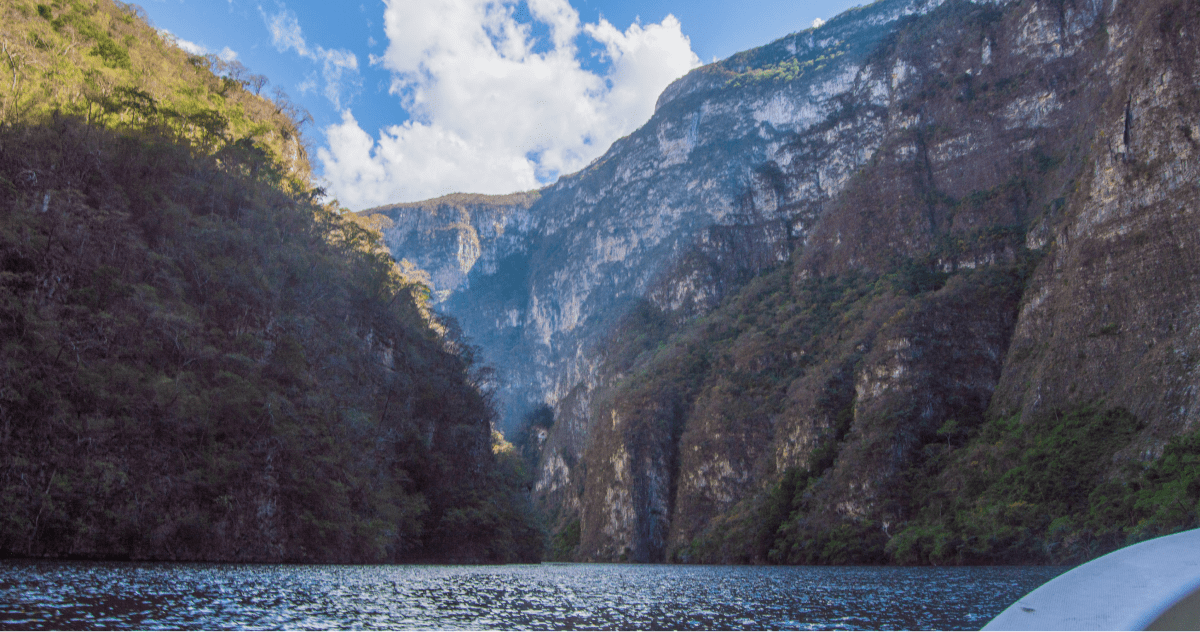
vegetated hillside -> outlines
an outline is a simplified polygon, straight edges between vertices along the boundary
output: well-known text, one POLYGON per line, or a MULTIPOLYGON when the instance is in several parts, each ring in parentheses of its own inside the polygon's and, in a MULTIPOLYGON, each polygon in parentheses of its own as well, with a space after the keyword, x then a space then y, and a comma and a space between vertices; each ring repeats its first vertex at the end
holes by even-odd
POLYGON ((0 113, 8 123, 35 120, 56 110, 108 128, 152 126, 190 140, 202 150, 211 152, 217 139, 254 144, 269 152, 299 186, 306 186, 310 171, 298 126, 308 116, 277 88, 271 101, 259 96, 269 86, 266 77, 252 74, 238 62, 226 63, 214 56, 198 57, 179 49, 148 25, 139 6, 117 2, 89 0, 59 0, 43 3, 20 0, 5 0, 0 6, 0 52, 5 72, 0 113))
POLYGON ((265 101, 252 93, 263 81, 181 52, 162 40, 130 7, 101 0, 39 4, 5 1, 0 36, 14 77, 0 85, 0 397, 0 554, 63 557, 268 561, 505 561, 537 559, 543 539, 521 490, 524 473, 514 450, 490 431, 495 412, 481 385, 489 379, 451 322, 434 318, 425 307, 428 289, 404 276, 380 244, 378 233, 314 201, 298 130, 285 102, 265 101))

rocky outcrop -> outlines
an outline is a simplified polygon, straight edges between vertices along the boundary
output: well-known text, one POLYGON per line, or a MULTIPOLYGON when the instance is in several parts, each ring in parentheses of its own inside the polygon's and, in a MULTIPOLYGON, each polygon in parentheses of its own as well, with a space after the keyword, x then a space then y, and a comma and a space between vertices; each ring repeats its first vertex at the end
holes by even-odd
POLYGON ((534 223, 529 208, 540 196, 535 192, 499 196, 486 195, 454 194, 423 202, 397 204, 373 208, 361 213, 368 217, 381 216, 385 218, 379 226, 388 250, 405 259, 429 275, 428 281, 437 301, 443 301, 450 296, 468 291, 468 276, 474 269, 492 277, 498 273, 500 262, 514 253, 523 252, 534 223))

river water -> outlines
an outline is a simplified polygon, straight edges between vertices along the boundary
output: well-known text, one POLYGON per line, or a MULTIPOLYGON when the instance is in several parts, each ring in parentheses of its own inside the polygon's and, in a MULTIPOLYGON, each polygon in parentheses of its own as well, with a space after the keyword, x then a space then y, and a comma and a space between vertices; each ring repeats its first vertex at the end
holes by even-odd
POLYGON ((100 629, 104 628, 241 629, 433 629, 978 629, 1016 599, 1067 569, 1051 567, 895 568, 883 567, 744 567, 558 564, 498 566, 334 566, 108 563, 5 561, 0 562, 0 629, 100 629))

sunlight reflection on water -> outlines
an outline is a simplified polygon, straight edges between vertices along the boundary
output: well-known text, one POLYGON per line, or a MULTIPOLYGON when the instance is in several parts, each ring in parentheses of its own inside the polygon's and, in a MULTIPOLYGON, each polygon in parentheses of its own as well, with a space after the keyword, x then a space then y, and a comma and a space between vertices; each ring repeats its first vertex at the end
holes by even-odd
POLYGON ((447 629, 977 629, 1018 598, 1067 569, 1058 567, 889 568, 885 567, 742 567, 556 564, 500 566, 315 566, 50 562, 0 561, 0 629, 89 629, 112 628, 239 629, 447 629))

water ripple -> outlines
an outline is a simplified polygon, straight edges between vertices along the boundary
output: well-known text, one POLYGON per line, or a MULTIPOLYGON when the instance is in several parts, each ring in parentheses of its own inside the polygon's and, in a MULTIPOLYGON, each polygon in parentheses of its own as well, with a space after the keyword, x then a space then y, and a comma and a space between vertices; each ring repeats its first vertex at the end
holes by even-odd
POLYGON ((893 568, 881 567, 721 567, 546 564, 511 566, 323 566, 102 563, 0 561, 0 629, 396 629, 977 629, 1016 599, 1066 569, 1039 567, 893 568))

